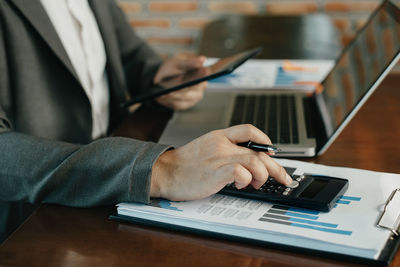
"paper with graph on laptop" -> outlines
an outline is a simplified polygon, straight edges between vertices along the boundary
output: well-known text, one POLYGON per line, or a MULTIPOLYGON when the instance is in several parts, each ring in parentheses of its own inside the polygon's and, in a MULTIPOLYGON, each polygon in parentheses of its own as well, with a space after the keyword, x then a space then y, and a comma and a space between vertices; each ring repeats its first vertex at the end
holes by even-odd
MULTIPOLYGON (((209 81, 208 84, 208 89, 213 90, 255 89, 276 89, 305 90, 307 91, 314 90, 315 86, 322 81, 334 65, 334 60, 276 60, 250 59, 232 73, 209 81)), ((217 58, 208 58, 205 65, 209 65, 218 60, 217 58)))
POLYGON ((388 197, 394 189, 400 187, 400 175, 347 168, 333 167, 283 159, 275 159, 285 167, 295 168, 294 174, 311 173, 345 178, 349 180, 349 188, 330 212, 321 212, 278 205, 270 203, 239 198, 217 194, 201 200, 178 202, 156 199, 148 205, 133 203, 119 203, 117 210, 119 215, 127 216, 200 230, 273 243, 342 254, 370 259, 377 259, 381 253, 391 235, 390 231, 376 227, 377 219, 388 197))

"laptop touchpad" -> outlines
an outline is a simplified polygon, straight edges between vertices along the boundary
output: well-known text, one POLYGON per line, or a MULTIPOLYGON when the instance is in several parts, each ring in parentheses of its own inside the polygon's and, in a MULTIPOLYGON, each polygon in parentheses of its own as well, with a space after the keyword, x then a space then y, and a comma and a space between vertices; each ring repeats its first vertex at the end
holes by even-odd
POLYGON ((204 99, 194 107, 188 110, 184 111, 175 112, 172 119, 170 120, 159 141, 160 143, 178 145, 182 145, 200 136, 201 135, 213 130, 225 128, 229 117, 229 107, 231 104, 233 99, 233 95, 228 93, 206 93, 204 99))

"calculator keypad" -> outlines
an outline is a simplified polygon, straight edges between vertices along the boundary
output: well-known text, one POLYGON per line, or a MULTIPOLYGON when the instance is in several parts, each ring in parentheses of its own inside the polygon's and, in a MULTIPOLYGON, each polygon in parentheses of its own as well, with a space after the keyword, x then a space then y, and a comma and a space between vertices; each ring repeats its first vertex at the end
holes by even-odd
POLYGON ((236 189, 235 184, 233 183, 227 186, 227 189, 241 191, 252 192, 256 192, 268 194, 277 194, 281 195, 286 196, 290 195, 293 190, 298 187, 305 177, 302 175, 292 175, 293 180, 291 184, 287 186, 285 186, 277 182, 274 178, 270 177, 267 180, 258 190, 255 189, 250 185, 240 190, 236 189))

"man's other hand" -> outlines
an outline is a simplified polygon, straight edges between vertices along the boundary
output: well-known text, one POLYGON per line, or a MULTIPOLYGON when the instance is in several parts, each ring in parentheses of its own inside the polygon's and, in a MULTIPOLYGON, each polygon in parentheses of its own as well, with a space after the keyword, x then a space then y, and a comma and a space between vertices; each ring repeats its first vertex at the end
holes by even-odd
MULTIPOLYGON (((154 83, 157 84, 161 82, 165 78, 184 73, 187 71, 203 67, 203 65, 206 59, 204 56, 196 56, 192 54, 185 53, 181 53, 171 58, 166 60, 161 66, 156 74, 154 79, 154 83)), ((200 101, 203 97, 204 91, 207 85, 207 82, 203 82, 162 96, 161 96, 156 99, 157 102, 162 105, 175 110, 182 110, 187 109, 193 106, 200 101)))

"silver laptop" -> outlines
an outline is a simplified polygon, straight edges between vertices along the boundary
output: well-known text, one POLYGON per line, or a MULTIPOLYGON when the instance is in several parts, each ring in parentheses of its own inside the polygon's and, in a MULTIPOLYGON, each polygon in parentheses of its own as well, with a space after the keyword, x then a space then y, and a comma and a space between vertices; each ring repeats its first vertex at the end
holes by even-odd
POLYGON ((323 154, 369 97, 399 59, 400 43, 400 10, 389 1, 384 1, 373 13, 366 24, 357 34, 352 43, 345 48, 335 65, 314 94, 308 95, 303 92, 277 91, 264 90, 260 91, 245 90, 230 92, 217 92, 207 91, 202 101, 192 109, 181 112, 175 112, 158 142, 178 146, 183 145, 200 136, 212 130, 224 128, 238 124, 249 123, 264 131, 270 138, 273 144, 279 147, 282 151, 276 156, 291 157, 310 157, 323 154))

